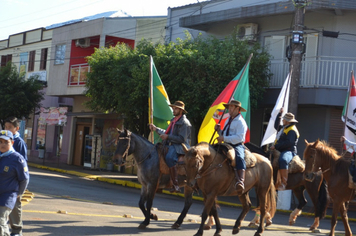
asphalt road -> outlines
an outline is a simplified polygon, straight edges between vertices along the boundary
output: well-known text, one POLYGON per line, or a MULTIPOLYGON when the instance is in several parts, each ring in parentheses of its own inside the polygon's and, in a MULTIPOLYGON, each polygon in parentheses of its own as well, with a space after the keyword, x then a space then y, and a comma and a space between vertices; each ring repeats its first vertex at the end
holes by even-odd
MULTIPOLYGON (((136 227, 143 221, 143 216, 138 206, 140 190, 86 179, 74 176, 46 171, 30 167, 31 179, 28 189, 35 194, 35 198, 23 207, 24 236, 51 235, 168 235, 172 236, 181 235, 193 235, 197 232, 200 221, 200 214, 203 208, 202 202, 198 201, 194 202, 180 230, 174 230, 170 228, 177 218, 183 207, 183 198, 161 194, 157 194, 154 201, 154 213, 158 215, 159 221, 152 221, 146 230, 141 230, 136 227)), ((330 227, 330 219, 321 220, 321 233, 311 233, 308 229, 314 218, 302 216, 298 218, 297 223, 293 226, 288 225, 289 213, 277 213, 273 220, 273 224, 266 229, 264 235, 327 235, 330 227)), ((233 224, 241 211, 239 207, 220 206, 219 215, 223 224, 223 231, 221 235, 231 235, 233 224)), ((257 229, 247 228, 248 223, 255 216, 252 210, 247 216, 238 235, 253 235, 257 229)), ((342 222, 339 221, 337 227, 338 235, 344 235, 342 222)), ((214 235, 215 229, 205 231, 203 235, 214 235)), ((351 229, 356 233, 356 222, 350 222, 351 229)))

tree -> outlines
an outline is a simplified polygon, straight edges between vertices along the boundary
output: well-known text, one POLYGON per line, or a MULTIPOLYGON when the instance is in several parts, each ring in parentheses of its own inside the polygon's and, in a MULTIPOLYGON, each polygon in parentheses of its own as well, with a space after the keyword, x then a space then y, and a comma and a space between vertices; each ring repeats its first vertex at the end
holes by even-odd
POLYGON ((0 68, 0 123, 3 128, 4 126, 4 122, 7 117, 14 116, 20 118, 29 118, 29 116, 35 112, 35 109, 40 107, 40 103, 43 98, 43 94, 40 90, 43 88, 43 84, 35 77, 30 77, 29 79, 25 79, 25 76, 18 73, 16 67, 10 61, 6 66, 0 68))
POLYGON ((153 56, 156 67, 172 103, 176 100, 181 100, 186 103, 187 115, 197 131, 209 107, 223 89, 241 70, 250 54, 254 54, 250 67, 250 85, 251 107, 256 108, 259 101, 262 97, 271 74, 268 68, 270 57, 268 53, 257 43, 251 46, 247 42, 237 40, 236 32, 222 40, 213 37, 192 39, 188 37, 184 40, 178 39, 177 43, 172 42, 167 45, 160 44, 154 45, 146 40, 142 40, 134 50, 124 44, 117 45, 116 47, 99 49, 87 59, 91 68, 86 85, 86 95, 91 98, 87 104, 92 110, 99 111, 113 112, 125 114, 125 126, 131 130, 145 135, 149 132, 147 126, 148 118, 149 54, 153 56))

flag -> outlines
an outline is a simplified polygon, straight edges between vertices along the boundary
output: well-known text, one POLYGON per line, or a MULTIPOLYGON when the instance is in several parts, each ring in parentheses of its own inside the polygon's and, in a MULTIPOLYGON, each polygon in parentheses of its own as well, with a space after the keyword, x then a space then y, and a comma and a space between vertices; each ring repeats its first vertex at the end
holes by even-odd
POLYGON ((244 67, 234 79, 229 82, 229 83, 213 103, 209 109, 205 117, 199 130, 198 137, 198 142, 207 142, 209 143, 213 135, 214 134, 213 140, 218 137, 218 135, 214 130, 215 125, 219 122, 220 117, 223 116, 220 123, 223 128, 225 123, 225 122, 229 116, 228 114, 223 114, 224 109, 226 108, 222 105, 231 101, 232 100, 237 100, 241 102, 243 108, 245 108, 248 112, 241 112, 241 113, 247 124, 248 128, 246 135, 245 142, 250 142, 250 103, 249 82, 248 78, 249 72, 249 65, 252 54, 244 67))
MULTIPOLYGON (((345 124, 344 135, 348 140, 352 142, 356 142, 356 87, 355 80, 353 72, 352 71, 350 85, 348 89, 348 92, 343 110, 341 119, 345 124), (347 118, 345 123, 345 117, 347 117, 347 118)), ((355 151, 351 148, 346 148, 344 145, 344 149, 351 153, 355 151)))
MULTIPOLYGON (((173 113, 172 108, 168 105, 170 105, 170 101, 167 93, 154 64, 152 56, 150 56, 150 81, 149 104, 149 123, 153 123, 156 126, 165 130, 168 126, 169 122, 173 117, 173 113)), ((149 138, 153 143, 157 143, 157 142, 161 141, 158 134, 154 131, 154 140, 152 140, 151 134, 149 138)))
POLYGON ((274 142, 276 138, 277 131, 274 127, 274 125, 276 118, 282 107, 284 108, 282 116, 286 113, 288 112, 289 95, 290 89, 291 74, 289 73, 285 81, 283 86, 277 99, 277 101, 272 111, 270 119, 266 130, 262 141, 261 146, 263 146, 274 142))

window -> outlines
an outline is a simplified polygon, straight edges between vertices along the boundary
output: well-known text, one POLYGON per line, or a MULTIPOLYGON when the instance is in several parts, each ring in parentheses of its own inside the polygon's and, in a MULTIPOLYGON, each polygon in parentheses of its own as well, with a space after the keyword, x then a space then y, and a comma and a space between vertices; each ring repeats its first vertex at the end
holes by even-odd
POLYGON ((35 51, 30 51, 29 58, 28 70, 29 72, 34 71, 35 57, 35 51))
POLYGON ((42 49, 41 50, 41 55, 40 66, 40 70, 46 70, 47 59, 48 49, 49 48, 44 48, 42 49))
POLYGON ((86 83, 87 77, 87 73, 90 72, 90 68, 88 64, 80 64, 76 65, 72 65, 71 67, 70 74, 69 85, 82 85, 86 83))
POLYGON ((55 56, 55 60, 54 64, 56 65, 57 64, 64 64, 65 54, 66 49, 66 45, 64 44, 60 45, 56 45, 55 56))
POLYGON ((8 62, 12 61, 12 55, 10 54, 6 55, 1 56, 1 67, 2 67, 6 66, 8 62))

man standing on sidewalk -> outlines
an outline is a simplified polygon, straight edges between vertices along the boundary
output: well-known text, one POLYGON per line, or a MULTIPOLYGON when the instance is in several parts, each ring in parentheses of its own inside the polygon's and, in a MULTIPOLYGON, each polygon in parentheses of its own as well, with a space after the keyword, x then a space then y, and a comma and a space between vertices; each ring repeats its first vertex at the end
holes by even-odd
POLYGON ((26 162, 22 155, 17 152, 13 149, 13 135, 11 131, 7 130, 1 130, 0 133, 0 236, 6 236, 10 235, 9 228, 7 223, 9 215, 14 207, 17 200, 21 198, 21 196, 24 192, 28 184, 29 180, 29 176, 28 167, 26 162))
MULTIPOLYGON (((20 121, 15 117, 10 117, 5 120, 5 129, 11 131, 13 135, 14 139, 13 138, 14 142, 13 146, 14 150, 22 155, 26 161, 28 160, 27 155, 27 146, 25 142, 20 136, 19 132, 18 131, 20 127, 20 121)), ((15 205, 12 211, 9 216, 10 225, 12 230, 11 231, 11 236, 18 236, 22 235, 23 222, 22 221, 22 208, 21 197, 19 197, 16 201, 15 205)))

